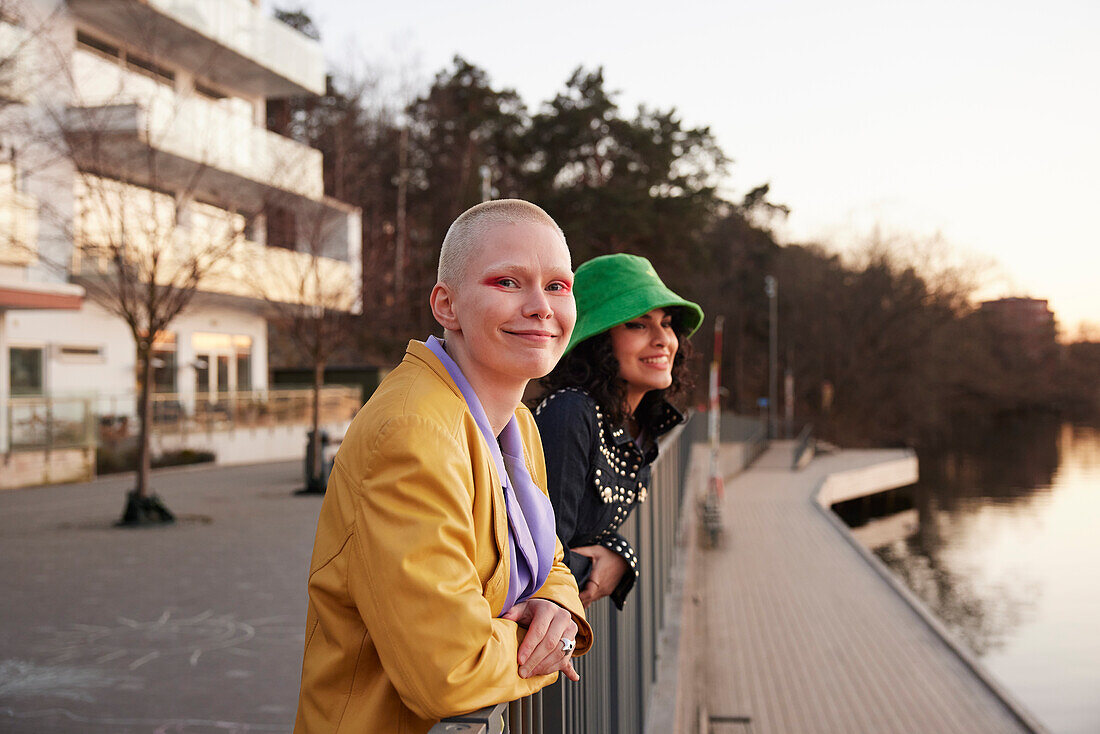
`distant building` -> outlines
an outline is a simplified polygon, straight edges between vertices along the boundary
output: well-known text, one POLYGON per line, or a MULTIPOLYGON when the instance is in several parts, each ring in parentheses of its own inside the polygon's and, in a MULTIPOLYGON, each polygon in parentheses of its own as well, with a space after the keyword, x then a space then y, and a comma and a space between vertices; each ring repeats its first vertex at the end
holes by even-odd
POLYGON ((1057 327, 1054 313, 1049 309, 1047 300, 1022 297, 1009 297, 980 303, 979 311, 989 319, 992 326, 1005 340, 1030 360, 1037 361, 1049 358, 1055 353, 1056 347, 1057 327))
MULTIPOLYGON (((189 308, 165 332, 155 334, 154 389, 174 396, 171 402, 186 414, 203 400, 268 388, 268 326, 264 307, 273 294, 256 292, 257 274, 271 282, 320 262, 319 272, 355 284, 345 301, 347 310, 357 309, 361 273, 360 210, 324 196, 321 153, 266 128, 268 99, 323 94, 326 74, 320 44, 263 12, 257 0, 0 0, 0 459, 19 447, 16 424, 40 422, 56 407, 34 408, 29 399, 87 399, 96 416, 134 416, 137 377, 134 339, 124 321, 97 304, 72 281, 95 270, 74 244, 100 235, 104 227, 125 227, 128 247, 148 248, 148 231, 163 216, 181 250, 210 237, 215 222, 247 222, 231 257, 202 287, 189 308), (89 180, 109 188, 127 210, 115 223, 98 216, 89 195, 89 180), (32 153, 45 130, 63 140, 71 154, 63 157, 32 153), (324 242, 302 245, 307 236, 306 222, 323 221, 324 242)), ((285 287, 283 301, 309 306, 314 296, 285 287)))

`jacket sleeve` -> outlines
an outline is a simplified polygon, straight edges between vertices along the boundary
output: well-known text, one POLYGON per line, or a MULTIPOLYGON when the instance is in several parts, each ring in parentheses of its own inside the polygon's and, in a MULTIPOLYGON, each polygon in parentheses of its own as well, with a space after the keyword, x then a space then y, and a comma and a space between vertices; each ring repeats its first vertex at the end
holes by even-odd
POLYGON ((555 512, 556 530, 563 547, 564 563, 574 575, 579 586, 583 585, 591 569, 591 559, 570 550, 577 539, 580 506, 586 492, 593 491, 587 486, 598 429, 594 412, 589 407, 585 398, 576 393, 563 392, 544 403, 536 418, 545 457, 548 493, 555 512))
POLYGON ((621 556, 626 563, 627 567, 617 587, 610 595, 612 600, 620 611, 623 607, 627 596, 633 587, 637 577, 637 556, 629 542, 620 534, 616 532, 605 531, 595 540, 597 544, 621 556))
POLYGON ((348 592, 365 623, 383 666, 404 703, 421 718, 439 719, 528 695, 555 681, 557 674, 524 679, 518 675, 517 653, 522 632, 514 622, 493 617, 473 562, 476 552, 471 496, 474 490, 467 452, 445 430, 417 415, 391 419, 378 433, 358 481, 360 498, 349 543, 348 592))

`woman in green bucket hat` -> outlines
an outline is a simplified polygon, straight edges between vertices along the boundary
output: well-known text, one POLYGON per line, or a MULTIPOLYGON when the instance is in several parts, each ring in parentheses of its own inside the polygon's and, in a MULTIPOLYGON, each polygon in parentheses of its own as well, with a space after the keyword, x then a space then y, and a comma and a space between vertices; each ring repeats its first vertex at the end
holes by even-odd
POLYGON ((546 459, 550 497, 555 509, 557 532, 565 550, 565 561, 576 576, 584 605, 609 595, 620 609, 637 576, 638 559, 629 542, 618 531, 636 504, 646 500, 650 479, 650 466, 657 456, 657 439, 684 419, 670 401, 691 389, 687 361, 691 353, 688 338, 703 321, 702 309, 667 288, 647 259, 625 253, 592 258, 577 269, 573 289, 577 307, 577 322, 564 357, 542 383, 547 393, 535 411, 546 459))

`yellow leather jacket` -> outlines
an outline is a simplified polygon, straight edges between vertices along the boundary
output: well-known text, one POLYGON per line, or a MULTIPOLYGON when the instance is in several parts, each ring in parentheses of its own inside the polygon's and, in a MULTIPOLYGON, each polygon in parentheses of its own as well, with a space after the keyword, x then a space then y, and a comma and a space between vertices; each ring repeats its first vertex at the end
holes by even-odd
MULTIPOLYGON (((295 734, 347 733, 423 734, 442 718, 525 696, 555 681, 556 675, 524 679, 518 676, 517 651, 524 631, 511 621, 499 619, 507 590, 509 533, 501 484, 492 458, 462 396, 440 362, 423 343, 413 341, 400 365, 386 377, 350 426, 337 455, 320 514, 308 584, 309 600, 300 698, 295 734)), ((536 596, 552 600, 570 611, 579 627, 576 655, 588 650, 592 638, 571 572, 563 563, 560 541, 551 574, 536 596)), ((523 436, 528 471, 545 493, 546 475, 539 434, 529 410, 520 405, 515 413, 523 436)))

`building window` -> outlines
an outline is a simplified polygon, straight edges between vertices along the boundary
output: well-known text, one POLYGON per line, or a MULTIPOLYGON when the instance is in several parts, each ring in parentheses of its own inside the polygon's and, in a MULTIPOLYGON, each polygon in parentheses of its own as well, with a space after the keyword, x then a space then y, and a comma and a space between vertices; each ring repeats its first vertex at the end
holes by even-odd
POLYGON ((218 392, 223 393, 229 392, 230 388, 229 369, 229 355, 217 355, 217 388, 218 392))
POLYGON ((271 247, 275 247, 292 250, 297 250, 297 230, 296 219, 293 212, 284 208, 274 206, 267 212, 266 233, 267 237, 266 244, 271 247))
MULTIPOLYGON (((176 335, 170 332, 158 332, 154 339, 150 356, 152 371, 152 393, 177 393, 177 380, 176 335)), ((137 385, 140 390, 142 378, 139 372, 137 376, 137 385)))
POLYGON ((205 397, 209 392, 210 366, 211 355, 205 354, 198 354, 194 363, 195 371, 195 391, 197 395, 205 397))
POLYGON ((153 393, 177 393, 177 372, 176 351, 154 350, 152 357, 153 367, 153 393))
POLYGON ((252 389, 251 372, 251 356, 249 351, 238 352, 236 359, 237 381, 237 389, 240 391, 249 391, 252 389))
POLYGON ((82 364, 96 364, 105 362, 103 347, 99 346, 69 345, 60 345, 56 347, 56 357, 60 362, 82 364))
POLYGON ((91 50, 103 56, 118 60, 121 56, 121 52, 118 47, 103 40, 95 37, 83 31, 77 31, 76 37, 77 45, 83 48, 91 50))
POLYGON ((40 396, 44 394, 44 348, 32 348, 12 347, 9 351, 10 385, 10 393, 11 397, 26 396, 40 396))
POLYGON ((194 83, 194 91, 201 96, 213 100, 220 100, 225 99, 227 95, 223 94, 212 87, 197 80, 194 83))
POLYGON ((251 356, 252 338, 246 335, 198 332, 192 334, 192 347, 197 355, 196 378, 196 393, 222 393, 251 389, 251 356))
POLYGON ((142 55, 131 51, 124 51, 118 46, 86 32, 78 30, 76 34, 76 44, 82 49, 112 60, 123 61, 128 69, 144 75, 169 86, 174 86, 175 73, 169 69, 142 55))
POLYGON ((126 64, 129 69, 148 76, 156 81, 170 86, 174 86, 175 73, 148 59, 136 54, 131 53, 127 53, 126 58, 126 64))

